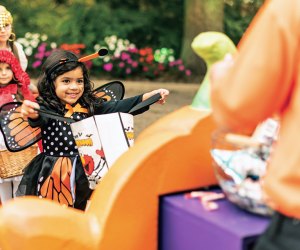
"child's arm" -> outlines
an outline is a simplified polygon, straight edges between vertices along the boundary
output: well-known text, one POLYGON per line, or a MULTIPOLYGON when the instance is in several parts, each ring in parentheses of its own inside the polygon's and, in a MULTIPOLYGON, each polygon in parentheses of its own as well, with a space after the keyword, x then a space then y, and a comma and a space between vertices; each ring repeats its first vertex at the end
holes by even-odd
POLYGON ((150 92, 145 93, 142 98, 142 101, 144 101, 151 97, 152 96, 158 93, 160 93, 160 94, 162 98, 156 103, 163 104, 167 101, 166 100, 168 95, 169 95, 169 91, 166 89, 156 89, 158 90, 154 90, 150 92))
POLYGON ((28 100, 24 100, 21 108, 21 112, 24 118, 36 119, 39 117, 39 113, 34 109, 40 109, 40 108, 39 104, 28 100))

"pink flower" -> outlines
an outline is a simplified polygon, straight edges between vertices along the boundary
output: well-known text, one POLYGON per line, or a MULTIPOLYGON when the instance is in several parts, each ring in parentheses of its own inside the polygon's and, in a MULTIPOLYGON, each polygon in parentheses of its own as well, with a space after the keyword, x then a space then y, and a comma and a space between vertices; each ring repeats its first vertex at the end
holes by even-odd
POLYGON ((42 43, 38 48, 39 53, 40 52, 44 52, 46 49, 47 44, 46 43, 42 43))
POLYGON ((131 73, 131 69, 130 68, 126 68, 126 74, 130 74, 131 73))
POLYGON ((125 64, 124 62, 120 62, 119 65, 120 68, 124 68, 125 64))
POLYGON ((44 53, 42 52, 38 52, 40 53, 37 53, 33 56, 37 59, 38 59, 42 60, 44 56, 44 53))
POLYGON ((42 61, 38 61, 40 60, 33 62, 32 67, 34 68, 38 68, 40 65, 41 67, 42 61))
POLYGON ((191 70, 187 69, 185 72, 186 77, 187 76, 190 76, 191 74, 191 70))
POLYGON ((138 66, 138 62, 134 61, 131 63, 131 64, 133 68, 139 67, 138 66))
POLYGON ((51 51, 46 51, 45 53, 45 57, 47 57, 53 52, 51 51))
POLYGON ((128 52, 135 53, 139 52, 138 51, 138 49, 136 48, 130 48, 129 47, 128 52))
POLYGON ((173 60, 173 62, 169 62, 169 66, 172 67, 176 64, 175 63, 173 60))
POLYGON ((177 65, 183 64, 182 60, 180 59, 179 59, 175 61, 177 65))
POLYGON ((126 60, 130 59, 130 56, 126 53, 124 51, 121 55, 121 60, 125 61, 126 60))
POLYGON ((179 65, 178 68, 180 71, 184 71, 185 68, 184 65, 179 65))
POLYGON ((108 63, 103 65, 103 69, 108 72, 112 71, 113 67, 113 64, 112 63, 108 63))

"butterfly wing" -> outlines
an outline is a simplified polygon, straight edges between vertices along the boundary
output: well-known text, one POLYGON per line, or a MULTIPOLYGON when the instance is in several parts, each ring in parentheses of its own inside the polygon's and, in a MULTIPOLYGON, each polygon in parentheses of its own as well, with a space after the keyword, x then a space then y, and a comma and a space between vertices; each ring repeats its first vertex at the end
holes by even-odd
POLYGON ((97 97, 102 98, 107 101, 111 101, 112 100, 114 101, 123 99, 125 92, 125 88, 123 83, 119 81, 111 81, 97 88, 93 91, 97 97))
POLYGON ((11 102, 1 106, 0 111, 0 125, 6 146, 9 151, 15 152, 20 151, 34 144, 41 139, 41 132, 40 128, 33 128, 29 125, 28 121, 23 118, 21 112, 21 108, 22 102, 11 102))

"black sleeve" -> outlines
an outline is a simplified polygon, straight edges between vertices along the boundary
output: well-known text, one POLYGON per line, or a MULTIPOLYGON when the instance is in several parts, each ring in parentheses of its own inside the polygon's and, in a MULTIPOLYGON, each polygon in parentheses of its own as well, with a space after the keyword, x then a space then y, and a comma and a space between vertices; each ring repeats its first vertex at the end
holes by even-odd
MULTIPOLYGON (((41 115, 38 115, 40 116, 36 119, 34 119, 28 118, 28 122, 30 126, 34 128, 37 127, 42 127, 46 124, 47 124, 49 118, 47 118, 41 115)), ((45 110, 47 109, 44 106, 40 105, 40 109, 45 110)))
MULTIPOLYGON (((141 102, 142 102, 142 96, 144 95, 137 95, 139 96, 132 97, 117 101, 111 101, 100 103, 98 107, 97 105, 95 109, 95 114, 104 114, 118 112, 128 113, 132 108, 141 102)), ((149 106, 146 106, 146 107, 139 110, 132 115, 135 115, 140 114, 148 110, 149 110, 149 106)))

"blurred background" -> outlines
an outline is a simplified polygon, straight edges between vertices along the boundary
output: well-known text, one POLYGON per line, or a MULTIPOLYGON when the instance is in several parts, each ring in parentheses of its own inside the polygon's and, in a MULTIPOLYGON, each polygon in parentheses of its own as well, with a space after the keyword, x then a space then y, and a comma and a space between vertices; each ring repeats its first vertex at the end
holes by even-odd
POLYGON ((42 63, 53 49, 60 48, 71 50, 81 56, 97 51, 101 47, 106 46, 111 53, 102 60, 94 60, 87 63, 92 76, 105 79, 115 79, 146 80, 164 82, 168 81, 179 82, 199 83, 205 74, 206 70, 204 62, 191 50, 191 43, 194 37, 205 31, 220 31, 225 33, 237 44, 260 6, 264 0, 173 0, 169 1, 161 0, 61 0, 2 0, 1 3, 12 13, 14 20, 14 30, 17 36, 17 40, 22 44, 29 61, 28 71, 32 77, 39 74, 42 63))

